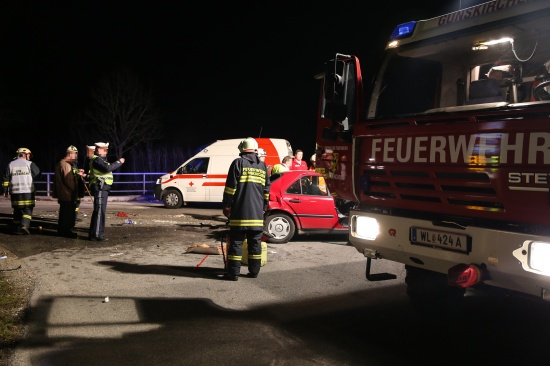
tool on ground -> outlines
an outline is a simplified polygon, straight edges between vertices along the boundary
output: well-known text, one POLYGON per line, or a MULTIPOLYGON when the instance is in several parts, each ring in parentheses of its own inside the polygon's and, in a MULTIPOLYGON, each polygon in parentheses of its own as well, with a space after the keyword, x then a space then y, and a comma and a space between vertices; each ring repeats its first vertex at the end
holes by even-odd
POLYGON ((80 177, 81 179, 83 184, 91 199, 92 203, 94 203, 94 200, 92 195, 83 177, 81 175, 80 177))
POLYGON ((209 255, 205 255, 205 257, 196 265, 195 270, 197 270, 200 265, 207 259, 209 255))
POLYGON ((227 265, 225 253, 224 244, 224 238, 226 242, 227 243, 229 243, 229 235, 227 235, 224 237, 222 235, 221 242, 221 248, 223 260, 224 268, 224 270, 227 270, 227 265))
POLYGON ((21 265, 19 265, 19 266, 11 268, 1 269, 0 268, 0 272, 10 271, 17 270, 21 268, 21 265))
MULTIPOLYGON (((224 236, 222 233, 221 238, 221 248, 223 259, 224 266, 224 270, 228 271, 227 270, 227 263, 224 246, 224 238, 225 240, 225 244, 227 249, 229 247, 230 241, 229 230, 227 230, 224 236)), ((229 219, 228 219, 225 224, 226 227, 228 227, 229 223, 229 219)))

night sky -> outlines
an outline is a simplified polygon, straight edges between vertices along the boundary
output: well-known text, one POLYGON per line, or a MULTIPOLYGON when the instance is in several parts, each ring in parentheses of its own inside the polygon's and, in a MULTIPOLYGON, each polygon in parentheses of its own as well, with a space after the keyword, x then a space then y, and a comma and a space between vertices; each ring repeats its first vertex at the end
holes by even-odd
POLYGON ((330 3, 315 1, 246 1, 246 6, 237 2, 117 1, 31 1, 19 0, 0 4, 0 39, 2 50, 0 62, 0 119, 4 128, 23 129, 10 143, 30 148, 36 153, 47 144, 69 145, 67 131, 88 100, 91 90, 102 76, 121 66, 134 72, 146 86, 152 89, 166 134, 166 142, 195 147, 219 139, 254 136, 287 138, 294 148, 304 150, 307 157, 315 147, 315 122, 319 84, 313 76, 322 71, 324 62, 337 52, 360 55, 364 73, 370 78, 381 59, 383 48, 394 26, 409 20, 428 18, 466 6, 468 1, 396 1, 392 2, 342 1, 330 3))

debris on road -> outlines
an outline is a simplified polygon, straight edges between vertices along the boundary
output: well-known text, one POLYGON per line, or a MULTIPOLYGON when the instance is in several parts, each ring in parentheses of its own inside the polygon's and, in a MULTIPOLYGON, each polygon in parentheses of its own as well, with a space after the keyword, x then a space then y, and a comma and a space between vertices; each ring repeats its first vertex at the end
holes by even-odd
POLYGON ((222 249, 220 245, 214 246, 210 246, 206 244, 195 244, 197 245, 192 245, 187 248, 186 253, 210 254, 213 254, 218 255, 222 254, 222 249))

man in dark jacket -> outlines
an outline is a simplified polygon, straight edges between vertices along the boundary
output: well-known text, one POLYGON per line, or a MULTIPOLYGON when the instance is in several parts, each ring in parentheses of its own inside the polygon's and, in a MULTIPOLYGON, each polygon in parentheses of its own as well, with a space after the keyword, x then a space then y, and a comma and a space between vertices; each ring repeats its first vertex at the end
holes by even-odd
POLYGON ((109 143, 95 142, 96 150, 95 155, 91 158, 89 171, 90 181, 90 188, 93 194, 93 201, 94 209, 92 215, 89 231, 89 240, 94 241, 101 241, 108 240, 104 236, 107 203, 109 192, 113 183, 113 171, 121 167, 125 160, 123 157, 112 163, 109 163, 106 158, 108 150, 109 143))
POLYGON ((58 162, 55 167, 55 196, 58 200, 60 206, 58 220, 58 226, 57 231, 60 236, 71 238, 76 238, 79 236, 73 230, 75 226, 76 214, 82 196, 80 190, 82 179, 83 170, 79 171, 74 165, 77 161, 78 157, 78 150, 73 144, 67 148, 65 157, 58 162))
POLYGON ((240 273, 242 254, 243 239, 247 239, 248 251, 248 277, 256 278, 260 270, 262 249, 261 245, 264 223, 264 214, 268 204, 270 185, 269 175, 265 164, 261 162, 257 154, 258 144, 254 139, 249 137, 239 143, 240 157, 234 160, 229 169, 223 196, 223 214, 229 218, 230 234, 230 242, 227 251, 227 271, 221 278, 226 280, 237 281, 240 273))
POLYGON ((16 158, 10 162, 3 175, 3 185, 5 197, 11 196, 11 203, 13 210, 13 223, 15 227, 15 234, 22 235, 30 235, 29 227, 32 217, 33 209, 35 206, 35 192, 34 181, 40 174, 40 170, 34 162, 30 161, 32 154, 30 150, 26 148, 19 148, 16 152, 16 158))

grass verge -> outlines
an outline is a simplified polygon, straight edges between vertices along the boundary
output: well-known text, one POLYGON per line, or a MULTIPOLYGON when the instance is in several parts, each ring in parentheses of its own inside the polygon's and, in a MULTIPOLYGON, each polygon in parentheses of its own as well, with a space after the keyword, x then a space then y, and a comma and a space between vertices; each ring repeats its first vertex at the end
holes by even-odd
POLYGON ((30 295, 30 280, 24 273, 13 273, 24 270, 20 269, 7 272, 0 271, 0 362, 0 366, 8 366, 10 358, 18 342, 21 341, 24 335, 25 321, 25 314, 29 303, 30 295))

